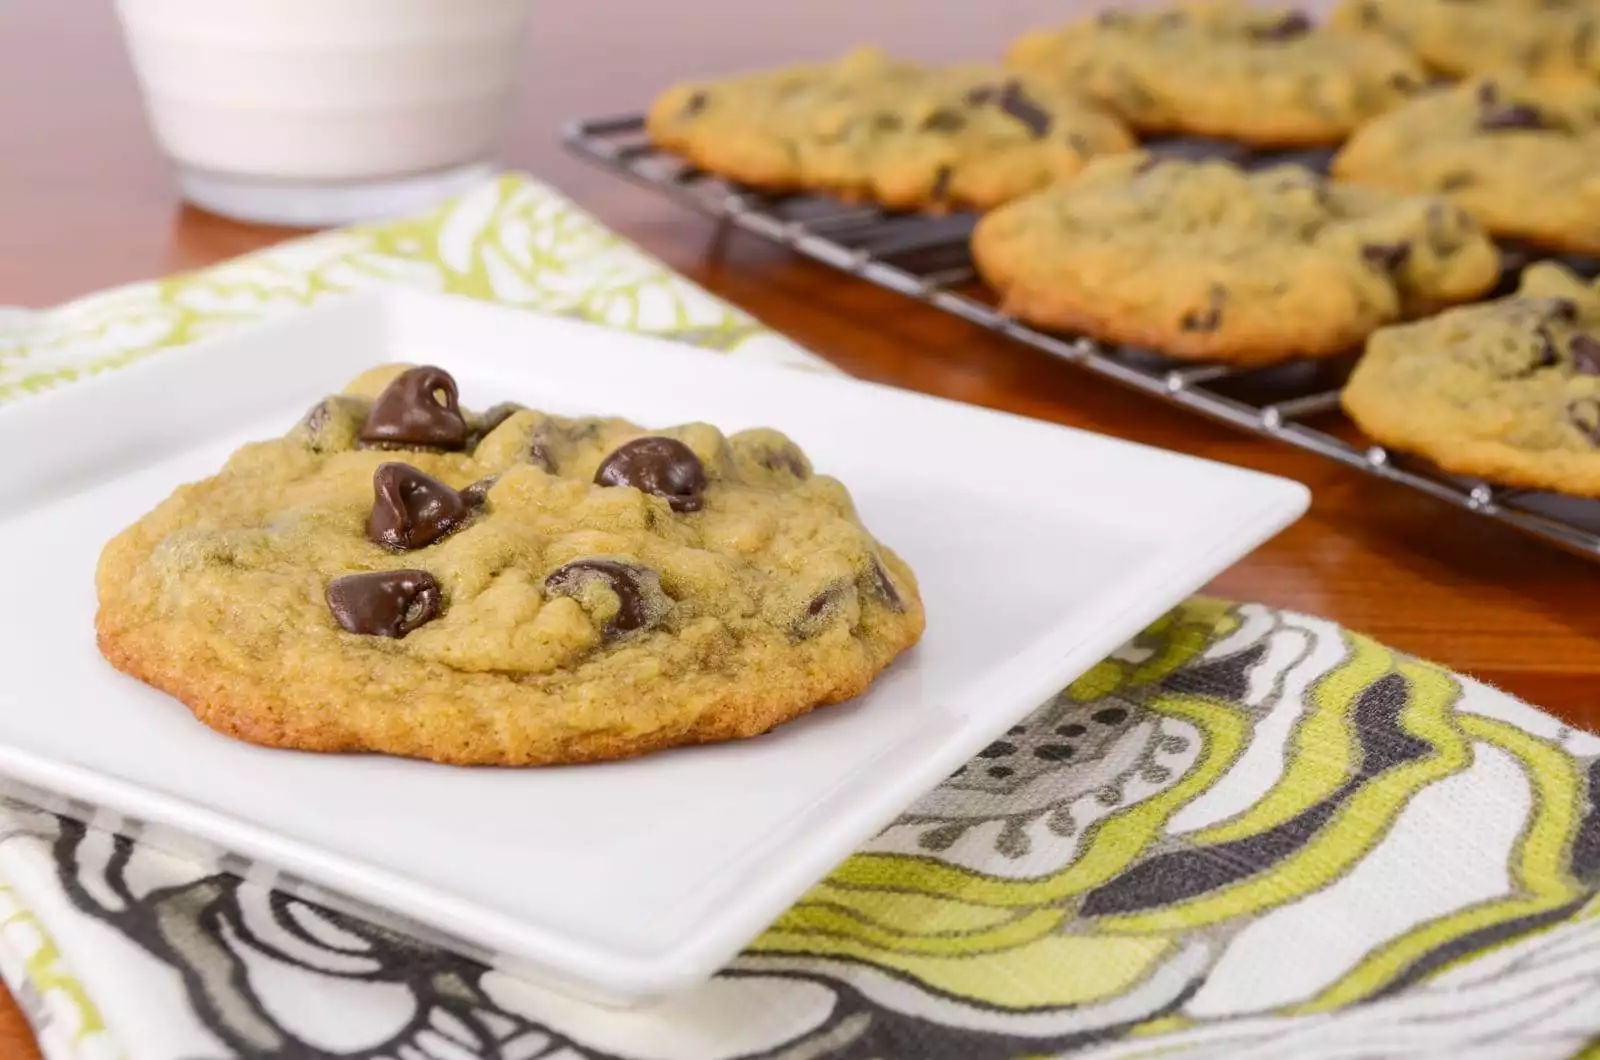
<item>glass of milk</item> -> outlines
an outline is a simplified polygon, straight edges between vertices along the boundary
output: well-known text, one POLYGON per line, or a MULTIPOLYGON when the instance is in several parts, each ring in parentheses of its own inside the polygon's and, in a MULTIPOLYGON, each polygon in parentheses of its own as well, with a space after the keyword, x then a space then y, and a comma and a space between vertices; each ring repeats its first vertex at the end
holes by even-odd
POLYGON ((174 162, 183 196, 204 209, 241 220, 309 227, 368 220, 419 209, 487 177, 516 85, 518 63, 524 42, 529 0, 116 0, 155 135, 174 162))

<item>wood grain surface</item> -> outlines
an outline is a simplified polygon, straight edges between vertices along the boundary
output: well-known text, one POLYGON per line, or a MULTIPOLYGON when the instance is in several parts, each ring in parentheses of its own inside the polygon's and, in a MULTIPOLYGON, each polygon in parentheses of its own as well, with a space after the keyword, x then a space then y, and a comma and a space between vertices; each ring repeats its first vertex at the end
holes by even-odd
MULTIPOLYGON (((558 186, 609 224, 692 277, 855 375, 1293 477, 1310 485, 1316 499, 1304 520, 1214 582, 1209 592, 1317 613, 1503 687, 1589 729, 1600 721, 1592 690, 1600 670, 1600 612, 1595 603, 1597 568, 1468 514, 1304 454, 1258 441, 1077 372, 1058 362, 740 235, 716 244, 711 223, 565 157, 555 141, 562 119, 640 109, 654 91, 675 79, 825 54, 865 40, 928 59, 993 55, 1016 30, 1063 16, 1064 0, 1007 0, 979 5, 946 0, 816 0, 784 6, 717 0, 587 0, 582 4, 536 4, 520 106, 506 152, 507 161, 558 186)), ((94 289, 196 267, 286 238, 294 233, 236 225, 180 206, 147 130, 109 1, 0 0, 0 303, 45 306, 94 289)), ((36 1056, 26 1024, 8 999, 0 998, 0 1056, 22 1060, 36 1056)))

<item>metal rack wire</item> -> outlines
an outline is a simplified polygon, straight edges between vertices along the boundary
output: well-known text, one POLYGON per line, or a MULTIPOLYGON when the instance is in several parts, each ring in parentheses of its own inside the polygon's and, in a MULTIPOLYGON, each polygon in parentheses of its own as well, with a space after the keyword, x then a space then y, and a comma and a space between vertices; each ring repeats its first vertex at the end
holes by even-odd
MULTIPOLYGON (((1339 392, 1354 362, 1354 356, 1257 368, 1176 362, 1150 351, 1104 347, 1090 340, 1048 333, 1023 325, 997 309, 991 294, 979 284, 966 245, 976 217, 897 214, 811 195, 770 196, 727 183, 653 147, 643 135, 643 116, 628 115, 571 122, 564 131, 565 144, 578 156, 646 188, 834 268, 925 303, 1122 384, 1260 436, 1293 445, 1493 519, 1592 560, 1600 561, 1600 501, 1508 488, 1443 472, 1419 458, 1342 437, 1324 426, 1357 437, 1339 410, 1339 392)), ((1145 145, 1149 149, 1192 157, 1225 154, 1247 167, 1293 162, 1325 169, 1328 153, 1250 154, 1235 146, 1182 138, 1145 145)), ((1538 255, 1508 246, 1503 291, 1515 287, 1515 274, 1538 255)), ((1600 260, 1572 259, 1569 263, 1588 275, 1600 274, 1600 260)))

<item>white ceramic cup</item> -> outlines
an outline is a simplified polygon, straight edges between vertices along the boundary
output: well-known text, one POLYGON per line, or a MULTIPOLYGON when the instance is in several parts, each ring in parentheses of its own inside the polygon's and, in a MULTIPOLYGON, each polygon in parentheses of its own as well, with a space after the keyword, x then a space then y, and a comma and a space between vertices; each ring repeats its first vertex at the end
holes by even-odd
POLYGON ((487 176, 507 116, 525 36, 529 0, 118 0, 118 7, 155 136, 175 164, 184 197, 206 209, 243 220, 303 226, 328 225, 388 216, 422 207, 487 176))

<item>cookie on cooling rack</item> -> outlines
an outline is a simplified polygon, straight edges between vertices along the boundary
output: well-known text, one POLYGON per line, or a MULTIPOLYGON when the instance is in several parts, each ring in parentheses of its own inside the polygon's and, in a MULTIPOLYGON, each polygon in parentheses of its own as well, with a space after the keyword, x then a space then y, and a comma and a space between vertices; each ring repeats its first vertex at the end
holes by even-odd
POLYGON ((1453 309, 1432 319, 1380 330, 1373 336, 1343 392, 1343 407, 1364 432, 1381 444, 1425 456, 1449 472, 1478 477, 1506 485, 1600 498, 1600 281, 1589 283, 1557 265, 1542 263, 1525 272, 1519 293, 1493 302, 1453 309))
POLYGON ((1299 146, 1337 143, 1363 121, 1401 102, 1426 82, 1422 66, 1404 50, 1380 37, 1318 27, 1308 15, 1291 8, 1262 8, 1229 0, 1213 0, 1138 11, 1108 11, 1058 29, 1029 32, 1011 45, 1006 64, 1042 79, 1054 79, 1099 101, 1146 134, 1183 133, 1227 138, 1264 146, 1299 146))
POLYGON ((478 415, 460 409, 454 381, 440 369, 390 367, 365 374, 283 438, 245 446, 213 477, 181 489, 105 547, 97 572, 99 645, 113 665, 183 700, 201 721, 225 733, 264 745, 318 751, 371 751, 465 764, 527 765, 620 758, 678 745, 754 736, 807 711, 857 694, 923 631, 923 611, 913 573, 860 524, 844 486, 813 471, 805 455, 779 432, 757 428, 728 436, 702 423, 653 432, 619 419, 569 419, 506 405, 478 415))
POLYGON ((1336 184, 1301 167, 1287 165, 1249 173, 1223 161, 1194 162, 1136 154, 1097 160, 1075 181, 1040 192, 984 216, 972 237, 973 256, 984 279, 1001 293, 1003 310, 1031 324, 1153 350, 1173 357, 1257 364, 1337 354, 1357 347, 1380 326, 1483 295, 1499 278, 1498 251, 1475 221, 1445 200, 1336 184))
POLYGON ((1600 84, 1530 82, 1514 76, 1474 81, 1423 95, 1360 129, 1334 161, 1333 172, 1339 178, 1402 191, 1444 194, 1468 210, 1495 235, 1520 239, 1554 251, 1600 254, 1600 84))
POLYGON ((880 52, 863 48, 837 61, 676 86, 655 100, 646 125, 653 141, 707 171, 749 186, 777 191, 816 191, 901 209, 940 211, 962 206, 989 208, 1078 172, 1092 155, 1132 149, 1135 141, 1118 120, 1068 90, 986 66, 930 67, 891 60, 880 52))
POLYGON ((1406 47, 1432 68, 1449 76, 1462 77, 1483 73, 1519 72, 1540 79, 1600 80, 1600 2, 1591 0, 1347 0, 1334 12, 1334 25, 1384 35, 1406 47))

